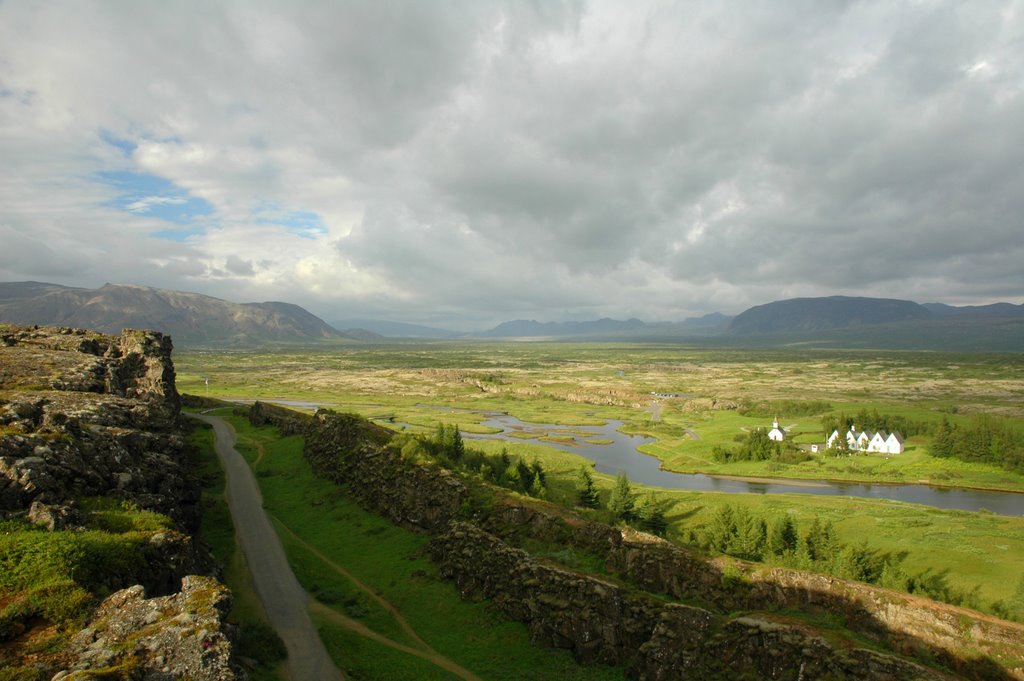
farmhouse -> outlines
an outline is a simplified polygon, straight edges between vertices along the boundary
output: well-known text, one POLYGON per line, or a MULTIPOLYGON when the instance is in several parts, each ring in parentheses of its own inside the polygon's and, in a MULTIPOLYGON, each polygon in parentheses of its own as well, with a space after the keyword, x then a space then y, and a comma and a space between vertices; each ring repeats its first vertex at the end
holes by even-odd
MULTIPOLYGON (((904 439, 899 433, 895 432, 887 434, 883 431, 870 432, 856 430, 856 426, 852 426, 845 436, 850 451, 860 451, 890 454, 901 454, 904 450, 904 439)), ((837 440, 841 436, 838 430, 834 430, 827 440, 826 447, 833 448, 837 440)))
POLYGON ((774 441, 781 442, 785 440, 785 433, 784 429, 780 427, 777 416, 773 422, 773 426, 768 435, 769 439, 774 441))

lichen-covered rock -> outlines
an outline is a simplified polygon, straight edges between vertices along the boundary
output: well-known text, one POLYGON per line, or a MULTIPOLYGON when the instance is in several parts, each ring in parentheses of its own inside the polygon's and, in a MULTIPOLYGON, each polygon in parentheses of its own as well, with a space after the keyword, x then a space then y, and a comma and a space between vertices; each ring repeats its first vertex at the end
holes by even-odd
POLYGON ((225 621, 232 601, 227 588, 209 577, 187 576, 182 580, 180 593, 170 596, 146 599, 142 586, 134 586, 114 593, 99 606, 87 627, 73 637, 68 651, 74 661, 53 677, 53 681, 95 678, 95 670, 120 670, 123 678, 145 681, 172 681, 180 679, 195 681, 241 681, 248 678, 233 657, 232 642, 237 632, 225 621))
POLYGON ((26 327, 6 330, 0 352, 0 512, 27 509, 36 501, 47 506, 65 505, 72 499, 90 496, 105 496, 132 500, 141 507, 167 514, 191 529, 196 526, 199 489, 189 472, 178 424, 180 398, 175 387, 170 338, 156 332, 125 331, 120 337, 104 336, 76 329, 26 327))
POLYGON ((0 603, 29 603, 20 610, 6 608, 11 632, 0 651, 0 667, 11 662, 52 674, 55 665, 62 666, 61 679, 112 678, 155 681, 245 678, 234 670, 229 648, 230 628, 222 624, 230 600, 226 588, 209 578, 185 576, 214 571, 212 558, 189 535, 198 527, 200 487, 192 472, 179 419, 180 399, 175 387, 170 338, 155 332, 126 331, 118 338, 77 329, 4 326, 0 346, 0 514, 24 518, 53 532, 49 546, 75 546, 81 529, 125 537, 108 545, 124 551, 71 553, 61 584, 76 598, 85 598, 66 622, 60 618, 71 610, 59 608, 40 617, 42 605, 31 605, 29 593, 15 589, 0 593, 0 603), (89 594, 104 594, 123 589, 107 599, 66 651, 60 643, 87 611, 89 594), (105 512, 106 504, 115 509, 155 511, 174 520, 139 514, 144 530, 105 512), (32 629, 53 625, 45 650, 31 639, 32 629), (145 591, 161 597, 145 600, 145 591))

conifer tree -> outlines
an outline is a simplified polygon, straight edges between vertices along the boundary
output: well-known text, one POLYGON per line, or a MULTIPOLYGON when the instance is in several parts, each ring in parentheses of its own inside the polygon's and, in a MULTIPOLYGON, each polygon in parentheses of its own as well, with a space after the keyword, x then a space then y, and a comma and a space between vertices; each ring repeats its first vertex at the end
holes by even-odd
POLYGON ((798 534, 794 523, 791 517, 787 514, 776 519, 772 526, 768 541, 768 549, 770 553, 776 556, 782 556, 795 553, 798 542, 798 534))
POLYGON ((615 517, 628 522, 634 517, 635 498, 631 492, 630 484, 626 473, 621 471, 617 474, 615 485, 608 503, 608 507, 615 517))
POLYGON ((667 530, 668 524, 664 511, 658 504, 653 494, 647 494, 637 510, 637 519, 641 529, 659 536, 663 536, 667 530))
POLYGON ((577 505, 588 508, 600 508, 600 499, 594 484, 592 476, 587 466, 583 465, 580 468, 577 478, 577 505))
POLYGON ((709 547, 719 552, 726 553, 734 541, 737 531, 733 508, 728 503, 719 508, 713 517, 706 534, 706 542, 709 547))

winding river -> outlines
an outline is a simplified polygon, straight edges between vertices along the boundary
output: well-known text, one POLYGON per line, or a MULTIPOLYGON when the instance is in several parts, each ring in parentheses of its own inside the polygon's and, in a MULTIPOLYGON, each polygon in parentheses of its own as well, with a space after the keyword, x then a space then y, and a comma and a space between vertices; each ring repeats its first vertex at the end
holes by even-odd
MULTIPOLYGON (((645 485, 671 489, 732 493, 781 494, 789 493, 886 499, 941 508, 974 511, 986 510, 1000 515, 1024 516, 1024 493, 938 487, 922 484, 867 483, 777 478, 757 480, 697 474, 678 473, 662 469, 658 458, 639 452, 638 447, 656 440, 649 437, 618 432, 623 421, 609 420, 602 426, 572 426, 526 422, 505 413, 483 412, 486 416, 481 425, 501 431, 491 434, 463 433, 464 439, 494 439, 515 442, 534 442, 579 455, 594 461, 598 471, 613 475, 623 470, 631 481, 645 485)), ((286 406, 309 409, 331 405, 285 400, 264 400, 286 406)), ((417 406, 455 413, 467 410, 430 405, 417 406)))
POLYGON ((466 439, 495 439, 519 442, 537 442, 594 460, 598 471, 614 475, 623 470, 631 481, 660 488, 735 493, 775 494, 790 493, 860 497, 895 500, 947 509, 974 511, 985 509, 997 514, 1015 516, 1024 515, 1024 494, 1020 493, 937 487, 921 484, 891 484, 789 479, 755 480, 673 472, 662 469, 658 458, 638 452, 638 446, 652 442, 654 438, 620 433, 621 421, 609 421, 603 426, 568 426, 552 424, 527 423, 507 414, 489 413, 482 425, 502 430, 494 434, 462 433, 466 439), (523 435, 547 435, 549 439, 524 438, 523 435), (591 444, 587 440, 611 441, 610 444, 591 444))

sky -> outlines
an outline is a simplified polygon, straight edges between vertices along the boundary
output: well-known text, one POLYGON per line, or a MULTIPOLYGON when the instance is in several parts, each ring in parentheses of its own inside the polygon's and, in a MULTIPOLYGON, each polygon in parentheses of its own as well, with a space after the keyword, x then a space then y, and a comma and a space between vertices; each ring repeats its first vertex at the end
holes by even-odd
POLYGON ((419 322, 472 331, 509 319, 585 320, 603 317, 674 321, 715 311, 735 314, 752 305, 801 296, 863 295, 955 304, 1024 303, 1024 0, 845 2, 838 0, 685 2, 428 0, 347 2, 0 0, 0 281, 36 280, 91 288, 109 282, 193 291, 240 302, 283 300, 304 306, 327 320, 370 318, 419 322))

